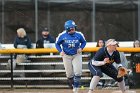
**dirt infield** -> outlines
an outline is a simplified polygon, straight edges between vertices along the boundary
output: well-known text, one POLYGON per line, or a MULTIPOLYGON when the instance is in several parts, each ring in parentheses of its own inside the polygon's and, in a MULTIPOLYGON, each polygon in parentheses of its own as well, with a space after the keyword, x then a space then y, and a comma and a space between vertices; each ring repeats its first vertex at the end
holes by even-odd
MULTIPOLYGON (((73 93, 71 89, 12 89, 14 90, 8 89, 0 89, 0 93, 73 93)), ((120 93, 122 92, 118 92, 115 91, 119 91, 117 90, 112 89, 114 90, 111 89, 104 89, 98 90, 99 89, 95 90, 95 92, 93 93, 114 93, 114 91, 117 92, 116 93, 120 93)), ((128 90, 131 91, 126 93, 140 93, 140 89, 134 89, 136 90, 132 89, 134 90, 128 90), (132 91, 134 92, 131 92, 132 91)), ((78 93, 87 93, 88 91, 88 89, 80 89, 78 93)))

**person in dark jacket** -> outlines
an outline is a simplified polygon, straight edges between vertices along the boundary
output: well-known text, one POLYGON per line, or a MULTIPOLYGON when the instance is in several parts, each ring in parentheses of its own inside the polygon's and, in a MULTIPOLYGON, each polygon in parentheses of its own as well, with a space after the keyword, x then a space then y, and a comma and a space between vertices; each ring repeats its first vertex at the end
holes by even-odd
MULTIPOLYGON (((138 60, 140 53, 138 52, 132 52, 130 58, 130 70, 128 74, 128 82, 129 88, 134 88, 137 81, 137 79, 135 79, 136 71, 136 63, 139 62, 139 58, 138 60)), ((134 48, 140 48, 140 40, 134 40, 133 45, 134 48)))
MULTIPOLYGON (((48 28, 44 28, 42 31, 42 37, 38 40, 37 40, 36 44, 36 48, 48 48, 49 47, 50 49, 51 46, 47 44, 54 43, 55 43, 55 39, 51 36, 49 31, 48 28), (46 45, 46 46, 45 47, 45 45, 46 45)), ((40 56, 45 54, 37 54, 37 56, 40 56)), ((47 53, 44 55, 49 55, 51 53, 47 53)))
POLYGON ((45 48, 45 46, 43 45, 50 43, 55 43, 55 39, 51 36, 49 31, 48 28, 44 28, 42 31, 42 37, 38 40, 37 40, 36 44, 36 48, 45 48))
MULTIPOLYGON (((17 29, 17 35, 14 42, 14 48, 23 49, 27 48, 31 48, 32 47, 31 43, 31 39, 26 35, 26 32, 24 28, 21 28, 17 29)), ((16 56, 15 54, 15 60, 16 58, 17 54, 16 56)))
MULTIPOLYGON (((20 28, 18 29, 17 30, 17 35, 14 41, 14 48, 19 49, 28 49, 32 47, 31 39, 28 37, 24 28, 20 28)), ((29 57, 28 59, 29 54, 15 54, 13 62, 14 66, 15 65, 14 69, 17 69, 22 70, 26 69, 26 67, 17 65, 16 67, 16 64, 23 62, 21 63, 26 62, 27 62, 27 59, 29 62, 29 57)), ((14 73, 14 77, 15 76, 25 77, 25 73, 23 72, 19 73, 14 73)))

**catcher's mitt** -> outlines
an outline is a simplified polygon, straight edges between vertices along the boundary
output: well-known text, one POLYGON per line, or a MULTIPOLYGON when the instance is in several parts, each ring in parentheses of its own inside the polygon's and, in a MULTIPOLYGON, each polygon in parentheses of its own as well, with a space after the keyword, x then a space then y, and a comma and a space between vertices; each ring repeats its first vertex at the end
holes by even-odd
POLYGON ((127 75, 127 69, 123 67, 119 67, 118 72, 117 78, 123 77, 123 76, 127 75))

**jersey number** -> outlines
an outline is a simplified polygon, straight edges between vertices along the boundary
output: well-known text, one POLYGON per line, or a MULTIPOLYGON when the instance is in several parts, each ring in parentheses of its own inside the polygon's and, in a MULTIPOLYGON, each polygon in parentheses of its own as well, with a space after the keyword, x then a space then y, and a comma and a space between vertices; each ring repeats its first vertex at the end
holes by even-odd
POLYGON ((76 46, 74 45, 76 44, 72 43, 67 45, 69 46, 67 47, 72 48, 76 46))

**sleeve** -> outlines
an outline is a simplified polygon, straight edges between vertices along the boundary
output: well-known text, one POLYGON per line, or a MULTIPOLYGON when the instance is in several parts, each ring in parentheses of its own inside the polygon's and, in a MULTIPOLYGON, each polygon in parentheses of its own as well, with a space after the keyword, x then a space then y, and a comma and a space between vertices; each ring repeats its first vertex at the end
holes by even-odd
POLYGON ((100 66, 105 65, 104 58, 104 54, 103 49, 99 49, 92 60, 92 64, 96 66, 100 66))
POLYGON ((93 59, 97 61, 103 61, 105 57, 104 56, 104 49, 102 48, 100 48, 96 53, 93 59))
POLYGON ((28 36, 27 38, 27 48, 31 48, 32 47, 30 38, 28 36))
POLYGON ((53 37, 49 38, 51 39, 50 42, 51 43, 55 43, 55 39, 53 37))
POLYGON ((123 51, 122 53, 121 51, 120 56, 121 62, 124 67, 127 67, 127 59, 123 51))
POLYGON ((80 37, 81 37, 80 40, 81 45, 80 48, 83 49, 86 45, 86 41, 84 36, 81 32, 80 37))
POLYGON ((61 45, 63 41, 62 36, 59 35, 56 39, 55 45, 56 49, 60 52, 62 52, 62 49, 60 45, 61 45))
POLYGON ((43 41, 44 40, 40 39, 36 42, 36 48, 44 48, 43 41))
POLYGON ((116 50, 114 62, 115 61, 117 65, 117 68, 122 67, 120 56, 120 53, 117 51, 116 50))
POLYGON ((117 64, 121 64, 120 55, 121 54, 117 51, 116 50, 114 57, 115 57, 114 60, 117 64))
POLYGON ((17 38, 17 36, 14 41, 14 48, 17 48, 18 43, 17 40, 18 42, 17 38))
POLYGON ((105 62, 103 61, 98 61, 92 60, 92 65, 99 66, 105 65, 105 62))

